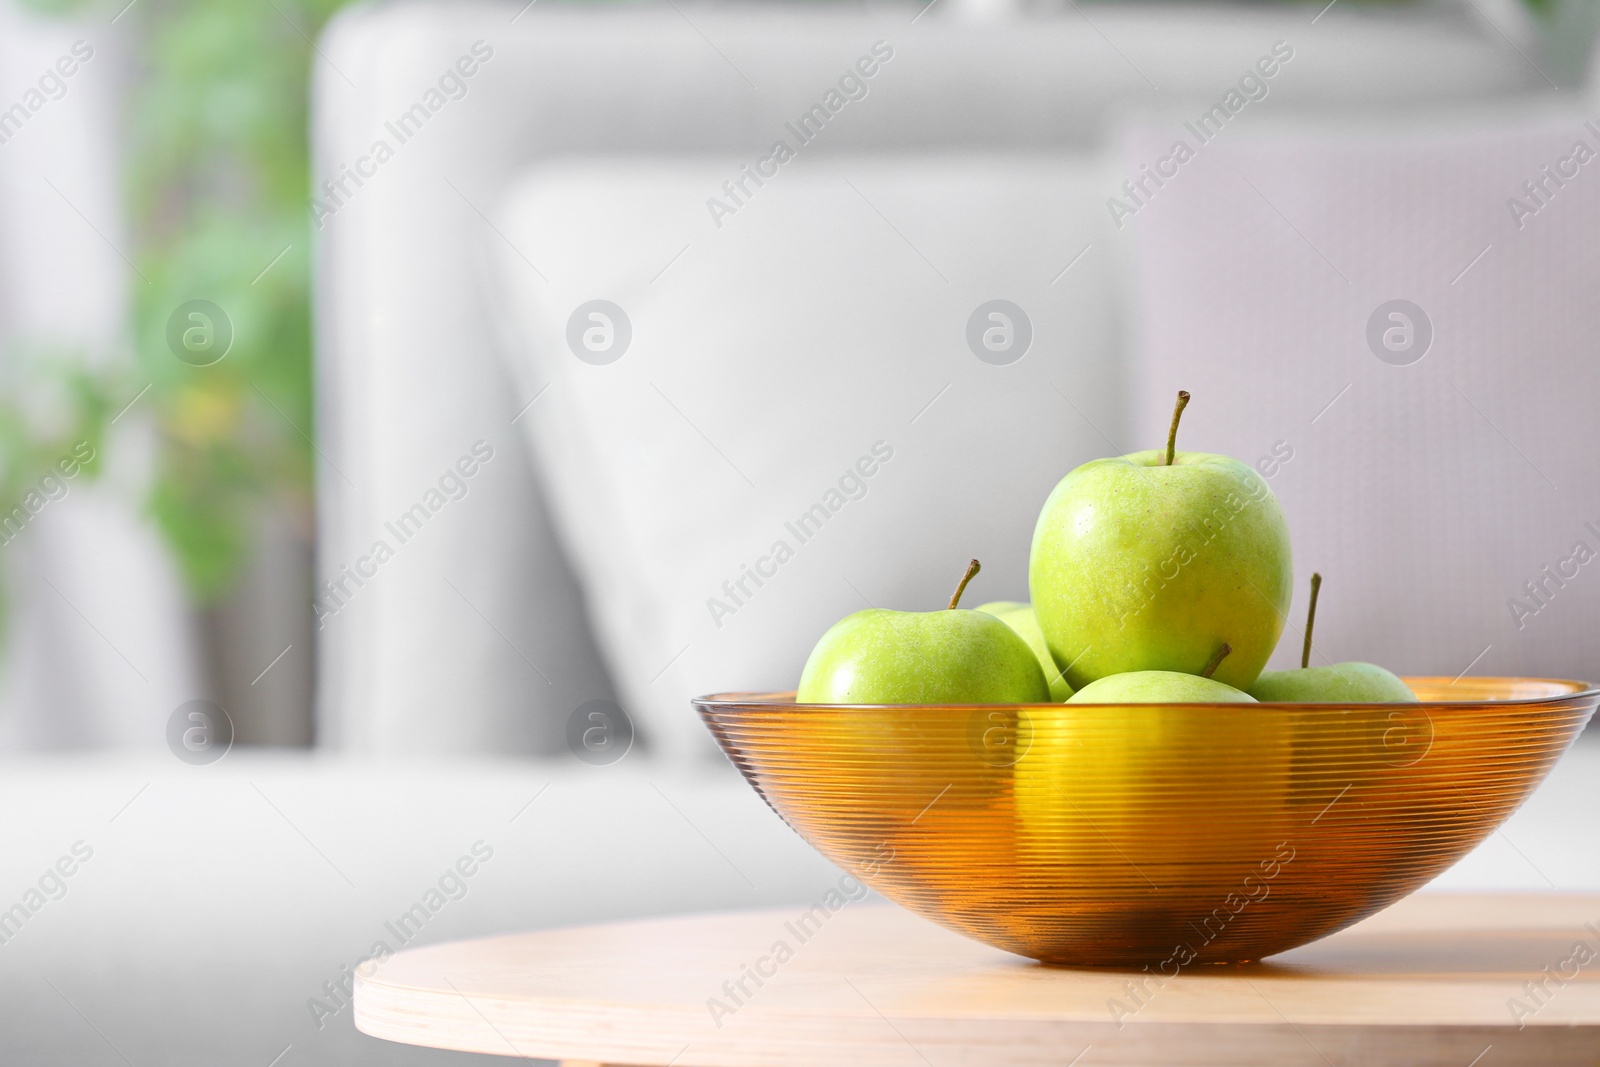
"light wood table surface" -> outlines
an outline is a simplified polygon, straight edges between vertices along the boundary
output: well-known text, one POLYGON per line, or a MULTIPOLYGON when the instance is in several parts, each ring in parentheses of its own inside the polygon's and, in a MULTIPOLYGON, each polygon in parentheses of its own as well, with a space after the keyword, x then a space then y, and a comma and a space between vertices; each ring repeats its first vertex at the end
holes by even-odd
POLYGON ((803 921, 804 907, 577 927, 451 943, 402 952, 357 979, 354 1018, 360 1031, 396 1042, 490 1054, 563 1060, 570 1067, 608 1064, 665 1067, 1094 1067, 1117 1065, 1236 1067, 1593 1067, 1600 1062, 1600 896, 1423 894, 1408 899, 1354 928, 1263 963, 1241 967, 1192 967, 1166 981, 1135 972, 1048 968, 968 940, 892 906, 853 902, 803 921))

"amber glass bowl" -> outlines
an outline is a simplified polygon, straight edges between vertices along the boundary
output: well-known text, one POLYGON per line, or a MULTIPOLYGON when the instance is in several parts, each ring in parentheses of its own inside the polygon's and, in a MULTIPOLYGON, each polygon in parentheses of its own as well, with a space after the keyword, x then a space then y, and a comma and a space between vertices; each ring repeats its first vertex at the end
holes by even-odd
POLYGON ((1594 713, 1600 690, 1576 681, 1489 677, 1456 679, 1407 678, 1420 704, 1255 704, 946 706, 796 705, 791 694, 720 694, 694 702, 724 751, 774 810, 830 860, 903 907, 993 946, 1051 963, 1145 967, 1169 973, 1193 963, 1243 962, 1288 950, 1359 921, 1419 888, 1483 841, 1529 796, 1594 713))

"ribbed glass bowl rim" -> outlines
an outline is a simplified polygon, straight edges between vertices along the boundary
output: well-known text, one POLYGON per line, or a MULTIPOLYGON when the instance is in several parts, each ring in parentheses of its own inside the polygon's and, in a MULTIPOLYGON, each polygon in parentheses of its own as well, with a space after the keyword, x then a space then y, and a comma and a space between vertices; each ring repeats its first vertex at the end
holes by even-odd
MULTIPOLYGON (((1004 708, 1029 709, 1092 708, 1160 709, 1187 708, 1292 711, 1359 708, 1368 709, 1487 709, 1535 706, 1600 698, 1600 685, 1582 680, 1515 676, 1477 676, 1478 680, 1570 686, 1567 692, 1531 697, 1484 700, 1438 700, 1399 702, 1179 702, 1137 703, 1123 702, 1091 703, 1087 702, 890 704, 797 704, 794 691, 721 692, 693 698, 690 703, 702 713, 732 709, 748 712, 776 712, 799 708, 836 711, 860 712, 901 710, 965 710, 1004 708)), ((1402 680, 1435 681, 1434 676, 1410 676, 1402 680)))

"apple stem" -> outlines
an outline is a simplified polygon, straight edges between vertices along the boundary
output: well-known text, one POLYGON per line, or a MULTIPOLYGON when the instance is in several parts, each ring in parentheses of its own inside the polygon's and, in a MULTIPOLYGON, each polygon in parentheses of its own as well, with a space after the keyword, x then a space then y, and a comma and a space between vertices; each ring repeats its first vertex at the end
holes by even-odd
POLYGON ((1308 668, 1312 649, 1312 636, 1317 602, 1322 579, 1320 573, 1314 572, 1310 579, 1311 589, 1307 620, 1304 636, 1301 666, 1302 670, 1308 668))
POLYGON ((1175 440, 1181 416, 1190 399, 1190 392, 1181 389, 1178 393, 1169 429, 1166 447, 1165 464, 1169 466, 1173 464, 1175 453, 1175 440))
POLYGON ((1232 650, 1230 645, 1223 643, 1213 655, 1199 676, 1210 679, 1224 658, 1228 656, 1232 650))
POLYGON ((981 568, 978 559, 971 560, 965 573, 949 601, 947 610, 956 610, 960 600, 968 584, 979 572, 981 568))

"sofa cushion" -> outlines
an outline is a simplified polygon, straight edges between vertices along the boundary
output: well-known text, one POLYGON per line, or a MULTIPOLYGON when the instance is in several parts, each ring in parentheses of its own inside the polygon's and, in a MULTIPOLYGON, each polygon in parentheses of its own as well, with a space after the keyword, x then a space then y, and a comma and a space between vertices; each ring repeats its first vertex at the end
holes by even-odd
POLYGON ((790 831, 730 768, 689 776, 633 757, 599 768, 567 758, 547 762, 471 761, 375 764, 236 750, 217 764, 192 767, 169 756, 45 758, 9 762, 0 788, 0 806, 33 814, 9 821, 0 868, 0 991, 8 1006, 0 1062, 37 1064, 135 1063, 190 1067, 217 1063, 280 1064, 462 1064, 467 1057, 377 1042, 354 1031, 348 1002, 351 968, 376 952, 524 929, 638 916, 783 904, 802 909, 837 885, 841 874, 790 831))
MULTIPOLYGON (((1184 442, 1258 463, 1284 506, 1294 538, 1297 596, 1275 664, 1297 664, 1307 584, 1313 569, 1325 577, 1317 617, 1318 662, 1366 658, 1410 674, 1512 674, 1598 678, 1600 657, 1592 637, 1600 607, 1600 485, 1590 421, 1600 370, 1593 356, 1600 315, 1593 288, 1600 273, 1600 163, 1576 160, 1600 154, 1600 130, 1574 107, 1355 123, 1345 121, 1245 122, 1210 144, 1124 223, 1137 250, 1141 386, 1135 420, 1144 440, 1166 424, 1166 395, 1183 386, 1196 395, 1184 416, 1184 442)), ((1126 139, 1124 173, 1167 155, 1177 126, 1137 128, 1126 139)))
POLYGON ((810 647, 834 620, 868 605, 923 610, 942 607, 971 557, 985 564, 968 599, 1026 599, 1026 557, 1038 508, 1059 477, 1125 433, 1104 214, 1095 196, 1105 179, 1091 158, 875 157, 768 162, 765 185, 741 180, 762 154, 671 162, 582 160, 532 169, 509 195, 503 263, 523 394, 545 392, 524 421, 622 698, 657 743, 676 751, 706 745, 688 699, 716 690, 793 688, 810 647))

